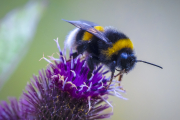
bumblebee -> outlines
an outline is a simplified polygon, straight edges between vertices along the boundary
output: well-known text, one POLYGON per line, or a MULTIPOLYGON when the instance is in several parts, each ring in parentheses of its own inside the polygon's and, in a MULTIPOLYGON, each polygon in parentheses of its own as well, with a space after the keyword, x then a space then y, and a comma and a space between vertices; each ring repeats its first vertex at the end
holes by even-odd
POLYGON ((86 21, 80 20, 82 21, 71 21, 63 20, 75 26, 76 28, 69 33, 65 42, 65 46, 67 46, 72 49, 76 51, 72 54, 73 58, 77 57, 80 54, 85 54, 86 58, 87 64, 90 70, 88 74, 88 78, 90 78, 93 72, 93 71, 97 65, 102 64, 107 66, 111 72, 111 77, 108 87, 107 85, 107 89, 111 83, 114 76, 115 70, 119 71, 119 74, 115 76, 119 76, 119 81, 121 81, 123 74, 123 73, 127 73, 132 70, 137 62, 142 62, 158 67, 162 69, 162 67, 145 61, 139 60, 138 61, 134 53, 134 47, 132 42, 126 35, 112 27, 105 27, 99 26, 96 24, 92 22, 86 21))

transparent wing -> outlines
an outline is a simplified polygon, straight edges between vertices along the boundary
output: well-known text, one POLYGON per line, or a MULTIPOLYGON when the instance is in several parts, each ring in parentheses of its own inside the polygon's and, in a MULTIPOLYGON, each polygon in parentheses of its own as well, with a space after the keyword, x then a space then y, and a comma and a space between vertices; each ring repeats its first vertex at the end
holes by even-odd
POLYGON ((75 26, 76 27, 86 31, 92 34, 97 37, 101 40, 107 43, 109 43, 110 42, 108 38, 105 37, 103 33, 97 30, 92 26, 86 22, 84 21, 70 21, 62 19, 65 21, 75 26))

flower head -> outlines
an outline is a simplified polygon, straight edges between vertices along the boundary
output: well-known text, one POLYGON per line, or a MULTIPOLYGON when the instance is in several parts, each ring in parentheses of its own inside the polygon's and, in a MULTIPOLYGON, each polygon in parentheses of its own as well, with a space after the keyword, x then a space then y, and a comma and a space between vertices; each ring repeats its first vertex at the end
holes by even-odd
POLYGON ((23 115, 21 111, 21 108, 17 100, 18 99, 12 98, 8 99, 10 100, 10 104, 8 106, 8 103, 4 101, 1 102, 2 105, 0 105, 0 120, 12 120, 10 119, 17 120, 21 120, 23 117, 23 115))
MULTIPOLYGON (((18 107, 18 113, 19 118, 24 119, 38 119, 47 120, 51 119, 56 120, 62 119, 63 120, 81 120, 101 119, 110 117, 112 114, 112 112, 108 113, 102 113, 104 110, 110 107, 114 108, 107 100, 109 95, 117 96, 124 99, 119 92, 125 92, 112 84, 107 90, 106 87, 108 84, 109 79, 105 75, 108 71, 104 72, 103 65, 99 66, 94 70, 92 75, 90 79, 87 79, 87 77, 89 70, 88 66, 86 64, 86 60, 81 58, 80 54, 77 58, 72 58, 71 53, 68 61, 65 55, 64 56, 65 52, 62 52, 58 43, 58 39, 54 41, 56 41, 58 49, 59 49, 60 57, 57 59, 52 56, 48 57, 55 62, 53 63, 49 60, 43 56, 43 58, 50 63, 46 70, 42 70, 39 72, 39 76, 34 76, 30 83, 26 86, 27 93, 24 92, 21 98, 19 103, 16 102, 18 107), (107 104, 102 104, 104 102, 107 104)), ((0 112, 3 111, 5 107, 0 107, 0 112)), ((0 118, 4 115, 0 113, 0 118)), ((16 113, 17 110, 11 109, 16 113)))

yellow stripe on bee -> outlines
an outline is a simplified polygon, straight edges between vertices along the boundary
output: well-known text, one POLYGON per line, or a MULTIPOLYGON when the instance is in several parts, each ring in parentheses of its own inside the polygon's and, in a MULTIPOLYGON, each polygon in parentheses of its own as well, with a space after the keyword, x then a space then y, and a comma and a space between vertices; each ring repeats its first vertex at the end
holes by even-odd
POLYGON ((94 28, 99 31, 102 32, 104 32, 104 28, 101 26, 95 26, 94 28))
MULTIPOLYGON (((84 32, 83 39, 81 40, 88 41, 94 36, 92 34, 88 32, 84 32)), ((95 26, 94 28, 99 31, 102 32, 104 32, 104 28, 101 26, 95 26)))
POLYGON ((88 32, 84 32, 83 39, 82 40, 86 41, 90 40, 93 36, 92 34, 88 32))
POLYGON ((102 51, 103 55, 104 53, 109 59, 112 55, 117 54, 118 54, 119 51, 124 48, 128 48, 133 49, 133 44, 131 40, 129 39, 121 39, 119 40, 113 44, 114 45, 106 50, 102 51))

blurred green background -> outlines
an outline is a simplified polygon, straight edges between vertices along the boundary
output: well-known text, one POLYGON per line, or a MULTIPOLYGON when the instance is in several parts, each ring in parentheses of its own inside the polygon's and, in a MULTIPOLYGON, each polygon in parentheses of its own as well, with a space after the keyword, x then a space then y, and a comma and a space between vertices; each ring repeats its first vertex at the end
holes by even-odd
MULTIPOLYGON (((55 42, 52 40, 58 37, 60 45, 63 46, 64 41, 68 32, 74 28, 73 26, 61 20, 61 19, 74 20, 85 19, 97 23, 103 26, 108 26, 110 25, 115 27, 130 37, 134 44, 136 53, 139 60, 140 59, 160 65, 165 69, 162 70, 157 68, 143 63, 138 63, 135 68, 129 74, 124 76, 122 84, 127 93, 122 95, 130 100, 125 101, 114 97, 110 98, 114 107, 114 114, 110 119, 117 120, 180 120, 180 93, 179 95, 180 87, 179 73, 180 63, 180 42, 179 38, 180 30, 180 1, 176 0, 166 1, 168 0, 158 0, 156 1, 148 0, 75 0, 68 1, 62 0, 50 0, 40 20, 39 24, 37 24, 37 29, 33 41, 28 44, 29 50, 16 69, 0 91, 0 100, 7 100, 10 95, 19 98, 33 74, 37 75, 39 70, 46 67, 47 62, 43 60, 39 62, 39 60, 44 53, 46 57, 58 51, 55 42)), ((10 0, 0 0, 0 20, 10 11, 18 7, 23 7, 29 0, 18 0, 14 1, 10 0)))

